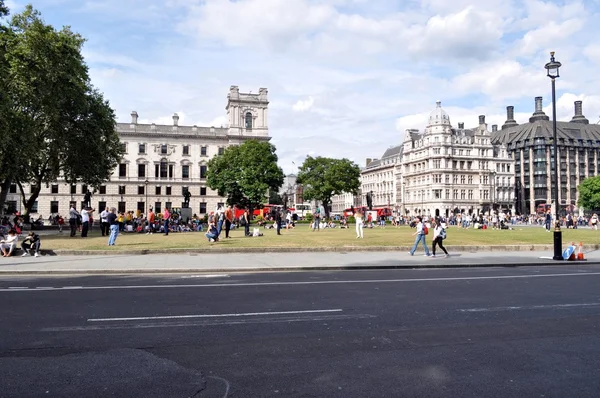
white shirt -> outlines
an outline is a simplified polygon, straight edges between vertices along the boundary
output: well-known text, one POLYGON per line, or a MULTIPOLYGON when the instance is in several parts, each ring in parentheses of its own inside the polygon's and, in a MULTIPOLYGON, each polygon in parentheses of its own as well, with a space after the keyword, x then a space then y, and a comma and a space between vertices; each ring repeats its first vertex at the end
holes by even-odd
POLYGON ((82 222, 89 222, 89 212, 87 210, 83 209, 81 212, 82 222))
POLYGON ((109 212, 105 210, 103 211, 102 211, 100 215, 101 219, 102 222, 106 222, 107 221, 107 217, 109 213, 109 212))
POLYGON ((444 228, 440 225, 437 225, 434 230, 434 239, 438 237, 442 232, 444 228))

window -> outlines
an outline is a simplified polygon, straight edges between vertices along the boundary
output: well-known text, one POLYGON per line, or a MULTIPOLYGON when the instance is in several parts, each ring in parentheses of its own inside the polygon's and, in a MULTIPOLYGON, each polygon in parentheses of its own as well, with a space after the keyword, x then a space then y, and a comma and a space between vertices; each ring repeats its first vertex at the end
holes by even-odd
MULTIPOLYGON (((171 195, 172 189, 169 185, 167 188, 166 186, 166 195, 171 195)), ((170 208, 170 206, 166 206, 169 208, 170 208)))
POLYGON ((155 189, 155 195, 161 195, 161 186, 156 186, 155 189))
POLYGON ((466 194, 465 190, 461 190, 461 199, 465 199, 467 197, 465 196, 466 194))
POLYGON ((166 144, 162 144, 161 147, 161 152, 159 153, 163 154, 167 154, 167 146, 166 144))
POLYGON ((172 178, 174 173, 174 167, 173 165, 169 165, 169 178, 172 178))
POLYGON ((162 211, 161 206, 161 202, 155 202, 154 209, 155 213, 161 213, 162 211))
POLYGON ((144 144, 139 144, 138 147, 138 153, 141 154, 146 154, 146 145, 144 144))
POLYGON ((121 201, 119 202, 118 203, 118 212, 124 213, 126 208, 126 203, 122 201, 121 201))
POLYGON ((59 202, 57 201, 51 201, 50 204, 50 212, 53 213, 58 213, 59 211, 59 202))
POLYGON ((137 202, 137 210, 141 212, 142 213, 146 212, 145 211, 145 202, 137 202))
POLYGON ((99 213, 106 209, 107 207, 107 202, 105 201, 99 201, 98 204, 98 209, 97 207, 99 213))
POLYGON ((88 189, 87 185, 85 184, 83 184, 81 189, 81 193, 83 194, 87 193, 88 189))
POLYGON ((189 155, 190 149, 189 145, 184 145, 183 148, 183 155, 189 155))
POLYGON ((206 202, 202 202, 201 201, 200 206, 199 212, 202 214, 206 214, 207 210, 207 204, 206 202))
POLYGON ((33 213, 37 213, 38 211, 38 201, 35 201, 31 209, 32 214, 33 213))
POLYGON ((162 160, 160 163, 160 178, 167 178, 167 164, 166 160, 162 160))
MULTIPOLYGON (((446 184, 450 183, 450 175, 446 174, 445 177, 445 182, 446 184)), ((449 195, 446 196, 449 197, 449 195)))
POLYGON ((205 146, 201 146, 201 156, 207 156, 207 147, 205 146))
POLYGON ((54 194, 58 194, 59 192, 59 186, 56 184, 55 184, 51 186, 51 193, 54 194))
POLYGON ((473 190, 469 190, 468 193, 468 199, 472 200, 474 195, 474 191, 473 190))
POLYGON ((460 178, 461 184, 465 184, 465 175, 461 175, 460 178))
POLYGON ((183 165, 182 168, 182 178, 185 179, 189 179, 189 165, 183 165))
POLYGON ((9 193, 17 193, 17 185, 15 184, 11 184, 10 186, 9 193))
POLYGON ((468 184, 473 184, 473 176, 468 176, 468 184))
POLYGON ((128 146, 127 143, 121 143, 122 148, 124 153, 127 154, 128 150, 128 146))
POLYGON ((218 150, 218 154, 221 155, 224 153, 224 149, 226 148, 222 147, 219 147, 218 150))
POLYGON ((99 187, 99 194, 104 195, 106 194, 106 187, 107 186, 103 185, 99 187))
POLYGON ((138 177, 146 177, 146 165, 144 164, 138 164, 138 177))
POLYGON ((119 177, 126 177, 126 164, 122 163, 120 164, 119 165, 119 177))
POLYGON ((201 166, 200 167, 200 177, 201 179, 205 179, 207 175, 207 166, 203 165, 201 166))
POLYGON ((143 186, 138 186, 138 195, 144 195, 145 193, 145 187, 143 186))
POLYGON ((120 186, 119 187, 119 195, 124 195, 126 192, 126 187, 122 185, 120 186))
POLYGON ((165 204, 165 208, 170 209, 172 209, 172 202, 166 202, 165 204))
POLYGON ((77 186, 75 185, 71 185, 70 193, 72 194, 76 194, 76 190, 77 186))
POLYGON ((251 130, 252 128, 252 116, 251 112, 246 112, 245 117, 245 127, 247 130, 251 130))
POLYGON ((205 187, 201 187, 200 190, 200 196, 205 196, 207 193, 207 188, 205 187))
POLYGON ((189 191, 189 187, 185 186, 182 187, 182 193, 180 194, 184 195, 189 191))

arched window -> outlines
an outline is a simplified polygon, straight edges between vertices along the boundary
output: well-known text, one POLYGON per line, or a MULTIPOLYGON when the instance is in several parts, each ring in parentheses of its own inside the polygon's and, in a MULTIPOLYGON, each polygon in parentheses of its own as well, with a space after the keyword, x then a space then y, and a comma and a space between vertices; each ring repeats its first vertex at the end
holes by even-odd
POLYGON ((251 112, 247 112, 245 115, 245 127, 247 130, 251 130, 252 128, 252 116, 251 112))

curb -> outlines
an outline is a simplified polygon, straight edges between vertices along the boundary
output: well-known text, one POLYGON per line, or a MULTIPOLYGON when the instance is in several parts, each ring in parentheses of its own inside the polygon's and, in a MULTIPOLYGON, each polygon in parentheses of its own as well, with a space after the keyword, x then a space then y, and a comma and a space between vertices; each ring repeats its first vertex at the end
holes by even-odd
POLYGON ((456 268, 490 268, 494 267, 511 268, 530 266, 555 266, 580 264, 584 265, 600 265, 600 261, 544 261, 542 262, 523 262, 506 264, 454 263, 434 263, 421 265, 413 264, 393 264, 359 265, 319 266, 281 267, 223 268, 200 269, 196 268, 186 268, 172 269, 158 268, 118 270, 114 269, 100 269, 90 270, 86 269, 68 270, 0 270, 0 276, 22 275, 117 275, 140 274, 180 274, 229 273, 283 272, 314 271, 368 270, 409 269, 433 269, 456 268))
MULTIPOLYGON (((200 248, 180 248, 124 250, 42 250, 53 255, 73 256, 76 255, 138 255, 161 254, 187 254, 192 253, 196 254, 245 253, 270 253, 274 252, 281 253, 326 252, 340 253, 351 252, 405 252, 411 249, 412 245, 408 246, 356 246, 334 247, 253 247, 232 248, 223 246, 218 247, 200 248)), ((514 252, 547 251, 552 253, 554 249, 553 245, 549 244, 543 245, 499 245, 477 246, 466 246, 464 245, 446 246, 450 251, 471 253, 488 252, 514 252)), ((600 244, 583 245, 583 250, 590 251, 600 249, 600 244)))

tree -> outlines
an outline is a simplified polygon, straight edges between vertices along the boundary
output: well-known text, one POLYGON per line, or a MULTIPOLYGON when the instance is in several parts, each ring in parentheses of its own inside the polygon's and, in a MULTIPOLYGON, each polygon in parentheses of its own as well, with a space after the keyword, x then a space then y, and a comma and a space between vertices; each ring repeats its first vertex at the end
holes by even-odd
POLYGON ((326 217, 329 217, 329 208, 332 196, 346 192, 356 194, 360 186, 360 169, 358 165, 347 159, 337 159, 307 156, 299 171, 297 178, 297 182, 303 185, 303 198, 306 200, 314 200, 321 201, 325 209, 326 217))
POLYGON ((579 194, 578 206, 583 208, 587 210, 593 210, 600 209, 600 177, 588 177, 578 186, 579 194))
POLYGON ((210 188, 217 191, 220 196, 227 197, 227 204, 249 209, 252 216, 252 210, 264 204, 270 190, 277 190, 282 186, 284 179, 284 172, 277 164, 278 158, 275 152, 275 147, 267 141, 249 140, 240 145, 234 145, 226 148, 223 154, 212 158, 208 163, 207 176, 207 183, 210 188))
POLYGON ((7 6, 5 6, 4 1, 5 0, 0 0, 0 17, 1 17, 5 16, 9 14, 9 10, 7 6))
POLYGON ((13 17, 8 25, 8 33, 1 38, 5 45, 4 59, 6 70, 5 80, 8 106, 0 116, 1 120, 6 113, 10 124, 1 132, 13 138, 8 147, 0 148, 0 159, 2 186, 1 205, 11 183, 16 183, 20 188, 26 215, 30 212, 40 192, 42 184, 50 184, 62 177, 68 183, 82 182, 91 187, 96 188, 109 178, 124 152, 115 129, 115 115, 109 104, 91 84, 87 68, 80 51, 85 40, 67 27, 57 30, 43 22, 38 12, 28 5, 24 12, 13 17), (31 192, 26 194, 24 184, 31 184, 31 192))

